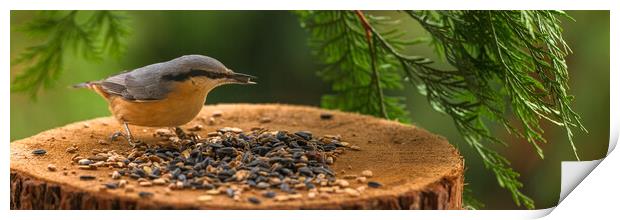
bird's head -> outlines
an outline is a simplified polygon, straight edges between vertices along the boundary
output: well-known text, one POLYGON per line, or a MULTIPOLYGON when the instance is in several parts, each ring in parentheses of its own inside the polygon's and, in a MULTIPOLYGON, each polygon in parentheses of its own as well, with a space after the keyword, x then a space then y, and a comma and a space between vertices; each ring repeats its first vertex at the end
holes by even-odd
POLYGON ((248 74, 237 73, 230 69, 214 58, 202 55, 186 55, 170 61, 173 67, 181 70, 176 74, 168 76, 168 80, 180 81, 191 80, 199 85, 214 87, 226 84, 257 84, 253 80, 257 78, 248 74))

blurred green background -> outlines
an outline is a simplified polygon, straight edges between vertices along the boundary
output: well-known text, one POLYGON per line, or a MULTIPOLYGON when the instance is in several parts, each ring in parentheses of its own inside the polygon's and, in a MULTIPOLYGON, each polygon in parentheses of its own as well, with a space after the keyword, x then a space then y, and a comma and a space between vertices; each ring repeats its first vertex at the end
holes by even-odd
MULTIPOLYGON (((315 75, 318 65, 307 46, 307 33, 300 27, 296 16, 286 11, 128 11, 122 13, 129 18, 132 33, 128 41, 128 52, 119 59, 105 59, 100 62, 89 62, 67 52, 64 73, 55 86, 40 93, 37 101, 31 100, 26 94, 12 93, 10 101, 10 139, 15 140, 30 136, 47 129, 90 118, 110 115, 103 99, 91 91, 68 89, 69 84, 98 79, 121 71, 171 59, 186 54, 202 54, 214 57, 226 64, 230 69, 259 76, 258 86, 229 86, 218 88, 209 94, 207 104, 244 102, 249 103, 285 103, 318 106, 321 95, 330 92, 330 87, 315 75)), ((567 59, 571 78, 571 94, 575 95, 574 109, 580 114, 589 133, 576 133, 575 141, 583 160, 599 159, 607 153, 609 130, 609 84, 610 65, 609 50, 610 34, 609 11, 568 11, 575 21, 564 19, 563 23, 565 39, 574 51, 567 59)), ((545 151, 545 159, 541 160, 525 141, 513 138, 499 127, 497 135, 509 141, 509 147, 498 150, 512 161, 513 168, 520 172, 525 185, 523 191, 535 200, 537 208, 547 208, 557 204, 560 190, 560 161, 574 159, 564 131, 548 123, 543 123, 548 143, 542 146, 545 151)), ((508 192, 498 186, 494 176, 483 167, 477 154, 468 147, 456 131, 450 118, 433 111, 424 97, 417 94, 414 88, 409 87, 401 94, 407 98, 413 124, 446 137, 459 148, 466 159, 467 170, 466 181, 473 191, 474 196, 485 204, 488 209, 517 209, 508 192)), ((39 43, 45 39, 31 38, 14 29, 33 18, 37 12, 27 11, 11 11, 11 58, 15 57, 26 47, 39 43)), ((403 17, 402 28, 408 31, 408 36, 426 36, 425 31, 415 23, 403 17)), ((438 60, 429 45, 418 45, 410 48, 409 54, 423 55, 438 60)), ((404 16, 396 12, 381 11, 372 13, 400 17, 404 16)), ((22 66, 12 66, 11 78, 20 73, 22 66)), ((439 66, 447 67, 446 63, 438 62, 439 66)))

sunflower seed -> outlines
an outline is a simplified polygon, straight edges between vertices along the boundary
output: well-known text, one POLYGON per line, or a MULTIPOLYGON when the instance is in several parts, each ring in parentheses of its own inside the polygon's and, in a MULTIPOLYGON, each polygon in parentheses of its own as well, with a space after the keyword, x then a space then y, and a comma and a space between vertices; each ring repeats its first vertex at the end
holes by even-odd
POLYGON ((334 116, 330 113, 327 113, 325 112, 320 114, 320 118, 324 120, 332 119, 333 117, 334 116))
POLYGON ((362 171, 361 175, 365 177, 371 177, 373 176, 373 172, 369 170, 366 170, 362 171))
POLYGON ((43 149, 36 149, 32 151, 32 154, 37 155, 43 155, 47 153, 47 151, 43 149))
POLYGON ((94 162, 88 159, 82 159, 78 161, 78 164, 81 165, 89 165, 93 163, 94 162))
POLYGON ((120 179, 121 177, 120 173, 117 171, 113 171, 113 173, 111 175, 112 179, 120 179))
POLYGON ((258 198, 254 197, 250 197, 249 196, 248 201, 254 204, 258 204, 257 205, 261 203, 261 202, 258 198))
POLYGON ((147 198, 151 198, 155 195, 153 193, 149 192, 142 191, 138 193, 139 197, 142 198, 149 199, 147 198))
POLYGON ((367 184, 369 187, 374 188, 378 188, 384 186, 381 183, 373 181, 369 181, 367 184))
POLYGON ((47 169, 49 171, 53 172, 57 170, 57 167, 56 166, 52 164, 48 164, 47 169))
POLYGON ((274 198, 277 194, 273 191, 268 191, 264 193, 263 192, 263 196, 267 198, 274 198))
POLYGON ((82 175, 78 178, 80 178, 80 180, 85 181, 91 180, 95 180, 96 178, 95 176, 89 175, 82 175))

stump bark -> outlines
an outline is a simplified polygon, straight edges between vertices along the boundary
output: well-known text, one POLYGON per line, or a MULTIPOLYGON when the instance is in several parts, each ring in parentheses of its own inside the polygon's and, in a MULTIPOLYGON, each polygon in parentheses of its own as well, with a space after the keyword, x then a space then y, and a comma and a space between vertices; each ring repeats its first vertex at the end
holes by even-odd
MULTIPOLYGON (((271 130, 310 131, 316 135, 341 135, 344 141, 361 147, 361 151, 348 151, 339 157, 332 167, 340 176, 343 169, 346 174, 358 174, 367 169, 375 172, 371 180, 384 184, 379 188, 368 188, 360 197, 352 197, 345 194, 334 194, 326 199, 322 198, 308 199, 305 194, 302 199, 282 202, 265 199, 258 205, 245 202, 236 202, 223 195, 217 196, 210 202, 200 202, 195 199, 200 195, 204 195, 204 190, 183 190, 165 194, 165 186, 137 187, 135 192, 126 192, 122 189, 100 191, 100 185, 113 181, 109 176, 112 171, 106 168, 94 170, 79 170, 71 161, 72 153, 67 153, 66 148, 77 145, 79 156, 90 156, 95 149, 110 149, 119 152, 128 151, 128 146, 124 140, 108 141, 110 134, 122 128, 112 117, 107 117, 74 123, 66 126, 46 131, 31 137, 11 142, 10 181, 10 209, 17 209, 460 209, 462 201, 464 164, 457 150, 443 138, 416 127, 357 114, 332 111, 309 107, 273 104, 254 105, 248 103, 205 106, 198 117, 183 128, 188 128, 200 124, 204 128, 199 133, 204 136, 220 127, 238 127, 244 130, 261 127, 271 130), (79 175, 96 175, 96 181, 79 181, 79 175), (215 123, 208 123, 213 111, 222 111, 223 115, 215 119, 215 123), (153 192, 154 196, 148 199, 140 198, 137 191, 153 192), (31 154, 34 149, 45 149, 47 153, 41 156, 31 154), (320 119, 322 112, 334 115, 332 119, 320 119), (59 169, 54 172, 47 170, 48 164, 53 164, 59 169), (108 144, 101 144, 99 140, 106 140, 108 144)), ((149 144, 158 140, 152 136, 155 129, 131 126, 134 136, 149 144)), ((261 195, 257 190, 251 190, 250 194, 261 195)), ((363 185, 354 181, 350 181, 354 186, 363 185)), ((134 180, 126 179, 133 185, 137 185, 134 180)))

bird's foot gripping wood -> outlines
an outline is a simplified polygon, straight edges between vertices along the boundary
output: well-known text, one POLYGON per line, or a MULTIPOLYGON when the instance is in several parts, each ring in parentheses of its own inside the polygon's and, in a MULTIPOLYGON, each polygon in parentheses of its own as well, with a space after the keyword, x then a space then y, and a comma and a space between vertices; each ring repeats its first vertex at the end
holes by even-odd
POLYGON ((139 140, 134 140, 134 139, 129 128, 127 123, 123 123, 124 127, 126 131, 126 135, 119 131, 113 133, 110 138, 111 141, 115 141, 119 138, 117 137, 123 137, 127 140, 129 145, 134 148, 135 148, 144 143, 139 140))
POLYGON ((114 132, 110 137, 110 140, 113 142, 117 140, 119 136, 120 137, 125 137, 123 133, 119 131, 114 132))

